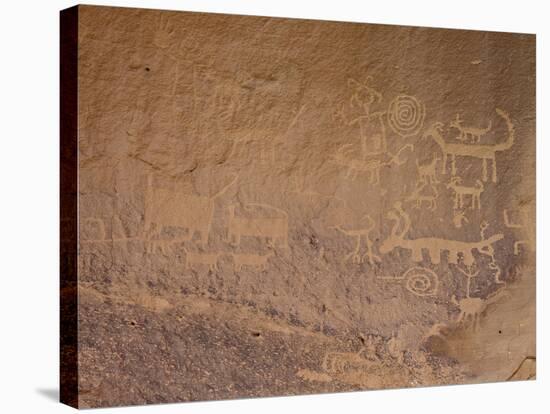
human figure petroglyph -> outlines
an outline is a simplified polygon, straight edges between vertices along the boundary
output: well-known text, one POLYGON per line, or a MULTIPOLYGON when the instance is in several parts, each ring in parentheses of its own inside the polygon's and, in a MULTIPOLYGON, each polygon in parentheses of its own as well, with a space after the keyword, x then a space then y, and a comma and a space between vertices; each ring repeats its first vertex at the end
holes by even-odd
POLYGON ((437 207, 437 199, 439 195, 438 191, 436 186, 430 184, 426 181, 417 182, 413 191, 406 199, 406 201, 414 202, 414 206, 418 209, 422 208, 424 202, 426 203, 429 210, 434 211, 437 207))
POLYGON ((227 184, 221 188, 218 192, 211 196, 196 195, 174 190, 153 187, 152 182, 152 175, 148 176, 148 199, 145 208, 145 228, 146 234, 151 242, 150 251, 154 250, 155 238, 159 236, 163 227, 170 226, 179 227, 187 229, 188 233, 186 237, 182 237, 181 241, 186 241, 191 240, 195 232, 199 234, 201 246, 207 245, 214 212, 214 201, 224 193, 238 179, 237 175, 227 184))
POLYGON ((508 209, 503 209, 504 223, 507 228, 517 229, 521 229, 525 231, 527 237, 526 239, 518 240, 514 242, 514 254, 519 256, 520 250, 520 246, 522 245, 526 246, 529 250, 534 251, 535 249, 535 235, 533 231, 529 231, 528 224, 530 221, 531 216, 531 212, 528 207, 524 207, 518 211, 521 218, 521 223, 516 223, 512 222, 508 209))
POLYGON ((449 143, 443 138, 442 132, 445 124, 437 122, 427 129, 422 138, 431 137, 440 147, 443 153, 442 172, 445 175, 447 166, 447 160, 450 155, 451 159, 451 174, 456 176, 456 156, 476 158, 482 160, 482 180, 486 182, 488 178, 487 171, 487 162, 492 161, 492 181, 497 183, 496 153, 507 150, 512 147, 515 139, 515 128, 508 114, 504 111, 497 108, 496 111, 499 116, 503 118, 506 123, 508 132, 508 136, 504 142, 497 144, 490 145, 449 143))
POLYGON ((425 107, 416 97, 407 95, 399 95, 391 102, 387 112, 388 121, 394 132, 404 137, 414 136, 419 132, 423 125, 425 116, 425 107))
POLYGON ((429 183, 433 185, 438 183, 436 176, 436 171, 437 163, 440 159, 437 154, 433 154, 433 158, 429 163, 420 165, 417 158, 415 161, 416 165, 418 174, 418 181, 421 182, 429 183))
POLYGON ((235 271, 241 271, 244 266, 248 266, 260 271, 265 271, 267 268, 268 259, 274 255, 274 252, 270 252, 264 255, 244 253, 231 253, 232 258, 233 256, 234 268, 235 271))
POLYGON ((422 254, 423 250, 426 250, 432 263, 436 264, 440 263, 442 254, 445 250, 449 253, 448 258, 449 263, 457 264, 459 254, 462 254, 465 265, 472 265, 474 262, 473 250, 483 251, 496 242, 503 239, 503 234, 496 234, 487 239, 483 239, 477 242, 467 242, 431 237, 426 237, 414 239, 406 239, 405 237, 409 231, 411 226, 410 217, 402 208, 401 202, 397 202, 394 207, 388 214, 388 218, 394 222, 391 233, 382 243, 379 250, 382 254, 386 254, 398 247, 411 251, 412 255, 412 260, 416 262, 421 262, 423 258, 422 254), (403 227, 401 231, 398 230, 401 224, 403 227))
POLYGON ((218 258, 222 254, 218 252, 214 253, 199 253, 190 251, 183 247, 185 255, 184 265, 186 269, 191 269, 195 265, 201 265, 208 266, 209 271, 218 271, 219 269, 217 264, 218 262, 218 258))
POLYGON ((330 161, 347 169, 345 177, 354 180, 356 179, 359 173, 369 173, 369 183, 373 185, 379 184, 380 180, 380 170, 383 166, 398 165, 402 165, 406 162, 400 159, 401 153, 405 150, 410 148, 411 152, 414 148, 412 144, 406 144, 394 155, 387 153, 388 161, 382 161, 382 156, 378 155, 365 159, 349 158, 350 149, 353 153, 353 148, 348 148, 353 144, 346 144, 339 148, 335 155, 330 158, 330 161))
POLYGON ((445 188, 450 189, 454 192, 454 209, 460 209, 464 207, 464 203, 465 197, 470 196, 471 198, 471 208, 473 209, 477 208, 479 211, 481 208, 481 194, 484 190, 484 185, 480 180, 476 180, 475 186, 466 186, 462 185, 462 178, 456 176, 451 178, 450 182, 445 188))
POLYGON ((235 214, 235 205, 233 204, 228 207, 229 213, 229 217, 227 241, 235 245, 240 245, 242 236, 266 238, 269 244, 275 246, 277 243, 279 247, 288 248, 288 214, 283 210, 269 205, 256 203, 248 203, 244 208, 249 211, 252 207, 259 207, 274 211, 282 215, 284 217, 263 217, 257 218, 237 217, 235 214))
POLYGON ((385 112, 381 111, 377 112, 371 112, 371 106, 376 103, 380 103, 382 99, 382 95, 370 86, 371 77, 367 77, 367 79, 362 83, 352 78, 348 79, 348 86, 354 89, 350 98, 349 103, 350 108, 358 110, 360 114, 352 119, 347 119, 345 111, 345 105, 343 104, 333 113, 333 118, 347 126, 358 126, 361 145, 361 154, 363 159, 369 155, 382 154, 387 151, 386 131, 384 122, 385 112), (372 135, 371 130, 374 126, 377 132, 372 135))
POLYGON ((352 78, 348 78, 348 86, 354 88, 354 91, 350 99, 350 103, 352 106, 356 106, 362 109, 365 114, 370 114, 370 109, 371 105, 377 102, 380 103, 382 99, 381 93, 376 90, 369 85, 372 80, 372 76, 367 76, 364 83, 362 83, 352 78))
POLYGON ((368 224, 365 228, 351 230, 342 228, 341 226, 333 226, 333 228, 348 236, 355 238, 356 244, 353 251, 345 257, 345 261, 351 260, 355 263, 362 263, 366 258, 369 264, 372 265, 376 262, 381 262, 381 258, 377 255, 373 253, 373 242, 370 238, 370 234, 376 225, 374 221, 368 214, 362 218, 366 219, 368 224), (361 246, 361 241, 364 236, 366 243, 366 252, 362 257, 359 253, 361 246))
POLYGON ((489 121, 487 128, 465 127, 462 125, 463 121, 457 113, 455 120, 450 122, 450 127, 458 130, 459 134, 456 139, 464 143, 468 142, 473 143, 479 143, 481 136, 487 134, 491 130, 492 126, 492 121, 489 121))

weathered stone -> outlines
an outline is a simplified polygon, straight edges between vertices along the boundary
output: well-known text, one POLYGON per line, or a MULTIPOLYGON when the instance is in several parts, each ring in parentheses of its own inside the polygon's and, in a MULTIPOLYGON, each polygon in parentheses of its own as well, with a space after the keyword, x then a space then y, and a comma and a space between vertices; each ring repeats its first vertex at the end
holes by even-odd
POLYGON ((530 35, 87 6, 79 6, 62 13, 62 399, 73 406, 92 407, 464 383, 534 378, 535 370, 535 37, 530 35))

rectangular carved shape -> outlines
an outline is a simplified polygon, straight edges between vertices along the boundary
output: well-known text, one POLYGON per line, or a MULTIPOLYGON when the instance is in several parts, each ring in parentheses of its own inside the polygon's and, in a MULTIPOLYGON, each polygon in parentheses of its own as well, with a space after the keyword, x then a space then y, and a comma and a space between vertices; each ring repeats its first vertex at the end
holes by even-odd
POLYGON ((529 379, 535 377, 535 35, 88 6, 79 6, 61 13, 62 170, 61 195, 62 401, 74 406, 94 407, 529 379))

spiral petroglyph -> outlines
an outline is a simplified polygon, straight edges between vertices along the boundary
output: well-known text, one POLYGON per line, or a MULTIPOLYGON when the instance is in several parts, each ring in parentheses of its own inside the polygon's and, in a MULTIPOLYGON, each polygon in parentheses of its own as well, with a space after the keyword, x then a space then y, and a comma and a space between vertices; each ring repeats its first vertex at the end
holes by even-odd
POLYGON ((390 104, 388 110, 388 121, 393 131, 402 136, 405 137, 416 135, 422 127, 424 121, 425 113, 424 105, 420 102, 415 97, 407 95, 398 95, 390 104))
POLYGON ((436 294, 438 287, 438 277, 432 270, 422 267, 413 267, 406 271, 403 277, 406 280, 405 285, 410 292, 418 296, 427 296, 436 294))

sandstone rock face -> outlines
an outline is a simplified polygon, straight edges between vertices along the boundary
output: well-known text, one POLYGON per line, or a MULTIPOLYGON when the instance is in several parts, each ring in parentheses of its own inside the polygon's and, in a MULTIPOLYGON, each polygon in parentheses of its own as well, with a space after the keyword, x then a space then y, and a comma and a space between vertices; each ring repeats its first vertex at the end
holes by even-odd
MULTIPOLYGON (((66 182, 62 190, 62 301, 65 324, 62 371, 66 396, 73 378, 73 406, 92 407, 527 379, 535 377, 535 37, 531 35, 85 6, 80 6, 67 17, 74 29, 64 48, 76 48, 74 59, 78 76, 67 66, 63 76, 78 81, 77 107, 65 105, 62 167, 66 182)), ((61 98, 74 97, 75 89, 67 86, 61 98)))

